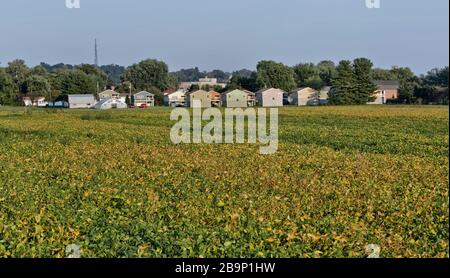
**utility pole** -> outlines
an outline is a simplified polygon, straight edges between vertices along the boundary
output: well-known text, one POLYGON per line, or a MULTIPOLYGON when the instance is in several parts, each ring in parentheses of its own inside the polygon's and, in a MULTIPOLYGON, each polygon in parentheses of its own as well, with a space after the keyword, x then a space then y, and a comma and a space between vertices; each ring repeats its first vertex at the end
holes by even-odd
POLYGON ((132 85, 130 81, 129 86, 129 105, 131 108, 132 104, 132 85))

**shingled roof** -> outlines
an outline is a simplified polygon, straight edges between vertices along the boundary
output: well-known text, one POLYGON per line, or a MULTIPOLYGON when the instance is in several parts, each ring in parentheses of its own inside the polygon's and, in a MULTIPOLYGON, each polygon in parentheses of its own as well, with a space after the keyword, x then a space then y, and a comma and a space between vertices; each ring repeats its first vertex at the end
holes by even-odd
POLYGON ((399 88, 399 82, 394 80, 376 80, 378 81, 374 81, 374 82, 377 86, 379 90, 398 90, 399 88))

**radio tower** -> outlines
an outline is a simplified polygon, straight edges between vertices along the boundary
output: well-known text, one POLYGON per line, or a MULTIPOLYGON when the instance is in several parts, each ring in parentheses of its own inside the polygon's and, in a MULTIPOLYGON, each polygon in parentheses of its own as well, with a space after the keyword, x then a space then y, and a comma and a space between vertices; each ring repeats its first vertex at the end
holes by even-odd
POLYGON ((97 39, 95 39, 95 66, 97 67, 99 66, 98 55, 98 48, 97 39))

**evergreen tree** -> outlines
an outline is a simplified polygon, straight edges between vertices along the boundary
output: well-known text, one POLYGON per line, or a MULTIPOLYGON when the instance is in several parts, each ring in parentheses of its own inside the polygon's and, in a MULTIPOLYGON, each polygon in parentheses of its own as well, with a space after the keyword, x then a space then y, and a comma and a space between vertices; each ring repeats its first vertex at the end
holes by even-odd
POLYGON ((355 96, 356 86, 355 81, 354 74, 351 61, 344 60, 340 62, 336 69, 337 73, 335 78, 332 81, 333 89, 329 96, 329 100, 330 104, 338 105, 351 104, 355 103, 355 96))
POLYGON ((353 100, 354 100, 352 104, 357 104, 362 105, 372 101, 375 99, 374 94, 377 88, 373 81, 372 72, 373 63, 369 59, 365 58, 359 58, 354 60, 353 65, 354 76, 355 86, 355 92, 353 100))

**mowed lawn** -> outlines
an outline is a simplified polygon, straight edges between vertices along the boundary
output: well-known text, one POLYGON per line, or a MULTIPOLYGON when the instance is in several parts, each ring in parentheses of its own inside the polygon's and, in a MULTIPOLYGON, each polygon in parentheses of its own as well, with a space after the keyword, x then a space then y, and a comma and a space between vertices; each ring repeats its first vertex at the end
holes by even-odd
POLYGON ((82 257, 362 257, 367 244, 380 244, 382 257, 448 257, 449 231, 448 157, 449 145, 449 107, 419 106, 365 106, 361 107, 288 107, 280 109, 279 150, 275 155, 260 155, 258 145, 173 145, 170 140, 170 109, 108 111, 30 110, 0 107, 0 257, 65 257, 66 245, 75 244, 80 245, 82 257))

